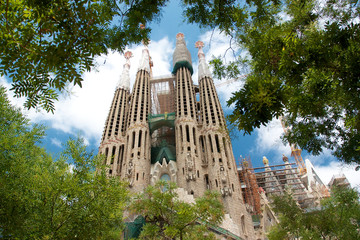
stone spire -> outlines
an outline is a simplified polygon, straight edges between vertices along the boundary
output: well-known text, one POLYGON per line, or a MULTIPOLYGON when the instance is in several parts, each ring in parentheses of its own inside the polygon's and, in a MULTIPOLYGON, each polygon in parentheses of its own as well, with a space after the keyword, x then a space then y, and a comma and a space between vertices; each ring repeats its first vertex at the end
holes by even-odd
POLYGON ((148 47, 146 44, 145 47, 142 51, 142 56, 140 60, 139 65, 138 71, 143 70, 144 70, 149 73, 150 73, 150 59, 148 47))
POLYGON ((129 70, 131 65, 130 63, 130 59, 133 55, 132 56, 132 52, 128 51, 124 54, 126 61, 126 62, 123 66, 123 71, 119 81, 117 85, 117 88, 121 88, 126 90, 130 90, 130 81, 129 70))
POLYGON ((198 79, 202 79, 203 77, 207 77, 211 78, 211 73, 209 69, 205 59, 205 55, 203 51, 204 44, 202 41, 198 41, 195 43, 195 47, 199 49, 198 51, 199 67, 198 79))
POLYGON ((187 49, 183 33, 178 33, 176 36, 176 47, 173 56, 173 69, 172 73, 175 74, 177 70, 181 67, 185 67, 189 69, 192 75, 193 71, 192 64, 191 55, 188 49, 187 49))

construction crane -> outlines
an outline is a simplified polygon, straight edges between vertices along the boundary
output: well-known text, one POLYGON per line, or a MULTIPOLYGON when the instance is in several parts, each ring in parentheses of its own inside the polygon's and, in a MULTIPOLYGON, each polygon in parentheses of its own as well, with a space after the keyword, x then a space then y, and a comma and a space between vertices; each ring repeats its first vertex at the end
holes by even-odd
MULTIPOLYGON (((294 157, 295 160, 299 170, 299 172, 301 175, 305 174, 307 170, 301 155, 301 149, 297 148, 296 144, 290 143, 289 143, 291 150, 291 156, 294 157)), ((279 118, 280 121, 285 134, 286 136, 288 133, 289 127, 287 127, 285 121, 281 115, 279 118)))

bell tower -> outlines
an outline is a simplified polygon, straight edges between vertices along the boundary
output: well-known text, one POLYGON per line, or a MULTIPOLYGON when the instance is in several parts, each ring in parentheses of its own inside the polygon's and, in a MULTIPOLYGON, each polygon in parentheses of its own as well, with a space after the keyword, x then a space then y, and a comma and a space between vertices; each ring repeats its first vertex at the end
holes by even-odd
POLYGON ((198 48, 198 55, 199 63, 198 76, 200 88, 200 104, 202 120, 202 125, 200 139, 202 150, 205 154, 204 158, 208 176, 208 183, 212 190, 216 190, 221 193, 224 205, 231 218, 241 227, 240 229, 244 238, 253 233, 252 220, 250 216, 247 212, 243 201, 237 169, 234 158, 230 139, 226 125, 225 119, 211 74, 206 62, 203 50, 204 42, 198 41, 195 46, 198 48))
POLYGON ((125 54, 126 62, 123 67, 123 71, 119 81, 116 88, 113 99, 107 119, 105 125, 100 146, 98 151, 105 156, 104 164, 108 165, 108 176, 119 176, 122 170, 122 165, 124 158, 125 142, 125 138, 127 127, 127 112, 129 107, 130 85, 130 78, 129 74, 130 66, 130 58, 132 57, 132 53, 128 50, 125 54))
POLYGON ((125 158, 121 174, 121 178, 129 182, 129 186, 136 192, 140 191, 146 187, 149 183, 150 175, 150 154, 148 116, 150 113, 151 106, 150 95, 150 61, 148 49, 146 45, 142 51, 142 55, 137 73, 135 82, 130 100, 130 104, 127 121, 127 125, 125 151, 125 158))

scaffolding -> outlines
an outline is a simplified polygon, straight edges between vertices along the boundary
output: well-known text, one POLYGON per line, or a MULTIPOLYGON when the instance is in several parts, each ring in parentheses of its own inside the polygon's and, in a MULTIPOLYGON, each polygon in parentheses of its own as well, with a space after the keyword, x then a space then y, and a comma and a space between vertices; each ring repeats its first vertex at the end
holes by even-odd
POLYGON ((151 86, 152 114, 160 114, 171 113, 175 112, 175 80, 174 76, 170 75, 171 76, 165 76, 156 78, 152 78, 150 82, 151 86))
POLYGON ((175 118, 175 79, 173 75, 169 76, 161 76, 156 78, 152 77, 150 81, 151 93, 151 100, 152 104, 151 109, 151 113, 148 117, 148 121, 151 135, 151 163, 161 162, 164 157, 168 161, 176 161, 176 155, 175 130, 174 126, 175 118))
POLYGON ((239 161, 238 162, 238 167, 240 167, 239 175, 242 189, 243 197, 245 203, 247 207, 249 212, 253 215, 257 215, 261 213, 260 195, 256 177, 253 169, 252 164, 250 157, 240 157, 239 161))
POLYGON ((296 163, 284 163, 286 164, 272 165, 267 165, 263 167, 251 168, 254 172, 258 186, 265 190, 265 193, 268 198, 271 195, 281 195, 287 191, 291 191, 291 193, 302 208, 307 208, 309 204, 313 198, 309 195, 307 190, 301 180, 299 170, 296 166, 296 163))

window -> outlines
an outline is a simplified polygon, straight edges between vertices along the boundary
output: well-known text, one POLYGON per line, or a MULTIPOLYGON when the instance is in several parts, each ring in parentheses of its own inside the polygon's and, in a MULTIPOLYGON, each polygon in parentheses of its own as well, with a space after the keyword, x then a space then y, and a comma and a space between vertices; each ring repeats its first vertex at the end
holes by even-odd
POLYGON ((206 189, 210 189, 210 184, 208 174, 205 174, 204 177, 205 179, 206 189))
POLYGON ((217 152, 220 153, 220 147, 218 135, 215 135, 215 140, 216 144, 217 152))
POLYGON ((213 152, 213 148, 211 136, 212 135, 208 135, 209 143, 209 144, 211 148, 211 152, 213 152))
POLYGON ((245 225, 245 219, 244 215, 242 216, 241 217, 241 225, 242 231, 245 235, 246 231, 244 230, 246 230, 245 225))
POLYGON ((171 180, 170 176, 169 175, 165 173, 166 174, 163 174, 160 178, 160 180, 165 181, 167 182, 171 180))
POLYGON ((110 164, 113 164, 114 162, 115 155, 116 151, 116 147, 114 146, 113 146, 112 151, 111 160, 110 164))
POLYGON ((138 145, 138 147, 141 147, 142 133, 141 129, 139 132, 138 145))
POLYGON ((190 126, 186 125, 186 136, 187 142, 190 142, 190 138, 189 127, 190 126))
POLYGON ((105 158, 104 163, 105 165, 107 161, 109 148, 107 147, 105 150, 105 158))
POLYGON ((132 149, 134 149, 135 145, 135 132, 132 132, 132 149))
POLYGON ((201 149, 203 153, 204 151, 205 153, 205 148, 203 136, 200 136, 201 149))
MULTIPOLYGON (((169 175, 165 173, 166 174, 163 174, 160 178, 160 180, 167 182, 170 182, 171 180, 170 176, 169 175)), ((167 187, 164 186, 162 190, 163 192, 167 190, 167 187)))

